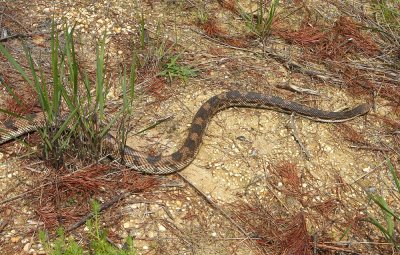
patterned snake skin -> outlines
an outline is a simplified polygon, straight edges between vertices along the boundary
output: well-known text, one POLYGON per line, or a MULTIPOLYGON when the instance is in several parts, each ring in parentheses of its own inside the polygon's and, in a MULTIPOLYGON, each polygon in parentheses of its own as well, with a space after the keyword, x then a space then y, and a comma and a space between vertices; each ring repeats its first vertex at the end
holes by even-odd
MULTIPOLYGON (((370 109, 370 104, 362 104, 350 110, 338 112, 330 112, 308 107, 294 102, 288 101, 278 97, 252 92, 246 92, 230 91, 212 97, 202 105, 195 115, 192 122, 188 135, 180 149, 168 156, 155 156, 142 153, 126 146, 125 148, 124 165, 135 170, 149 174, 168 174, 176 172, 188 166, 195 158, 199 150, 207 126, 211 119, 217 112, 230 107, 241 107, 271 109, 278 111, 289 113, 293 112, 316 121, 329 122, 342 122, 366 114, 370 109)), ((42 127, 43 119, 42 115, 32 115, 30 120, 23 119, 11 120, 7 120, 0 125, 0 144, 2 144, 24 134, 34 131, 42 127)), ((112 148, 111 157, 118 158, 119 150, 115 138, 111 135, 106 135, 103 141, 103 145, 112 148)))

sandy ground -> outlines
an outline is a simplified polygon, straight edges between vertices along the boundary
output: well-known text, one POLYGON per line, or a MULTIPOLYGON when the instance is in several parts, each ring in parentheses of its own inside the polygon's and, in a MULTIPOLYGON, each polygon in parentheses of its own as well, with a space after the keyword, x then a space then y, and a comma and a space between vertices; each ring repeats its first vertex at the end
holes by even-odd
MULTIPOLYGON (((272 212, 287 215, 287 219, 301 212, 305 214, 308 233, 317 240, 336 242, 354 242, 354 246, 346 244, 342 249, 353 249, 361 254, 368 254, 368 246, 361 243, 370 237, 354 233, 352 228, 342 241, 341 236, 355 216, 363 216, 368 203, 364 189, 384 190, 388 188, 382 181, 388 181, 387 167, 384 157, 373 150, 362 150, 346 139, 337 124, 316 122, 308 119, 267 110, 232 108, 217 114, 210 123, 202 147, 194 162, 178 174, 159 178, 164 185, 146 193, 133 195, 104 214, 103 219, 105 223, 121 242, 128 235, 133 236, 139 254, 273 254, 266 248, 260 248, 258 241, 260 237, 254 234, 231 205, 250 202, 256 199, 272 212), (284 174, 289 165, 295 165, 294 175, 284 174)), ((177 43, 183 52, 180 58, 183 64, 199 69, 199 75, 184 81, 176 78, 170 83, 166 82, 157 93, 144 93, 154 85, 153 75, 141 82, 137 88, 139 92, 132 121, 135 131, 142 130, 159 118, 174 117, 148 131, 128 138, 128 145, 138 150, 168 154, 173 152, 181 145, 195 112, 210 97, 227 90, 254 91, 274 95, 322 109, 338 111, 369 100, 367 96, 354 96, 344 88, 314 79, 304 74, 289 71, 281 64, 270 58, 259 56, 260 45, 242 50, 217 43, 204 36, 195 24, 201 8, 214 15, 225 29, 239 33, 244 25, 214 1, 193 5, 191 1, 150 1, 140 4, 129 1, 108 1, 104 3, 66 1, 55 9, 46 1, 33 1, 30 5, 14 9, 29 18, 30 29, 49 29, 48 19, 52 13, 76 21, 82 61, 89 66, 94 66, 94 41, 107 25, 112 34, 107 44, 111 69, 116 70, 129 60, 128 54, 132 36, 136 36, 141 9, 144 13, 150 41, 166 35, 171 41, 177 38, 177 43), (277 87, 287 83, 320 92, 318 96, 290 92, 277 87)), ((44 227, 28 200, 21 199, 1 205, 2 220, 7 223, 1 231, 0 243, 6 254, 28 253, 43 254, 43 249, 37 238, 37 231, 44 227)), ((32 188, 32 177, 43 173, 43 164, 35 155, 35 151, 17 141, 2 149, 0 168, 0 194, 3 201, 32 188)), ((365 136, 372 144, 381 141, 394 147, 394 139, 380 135, 381 124, 367 115, 345 123, 353 130, 365 136)), ((378 97, 375 102, 375 114, 395 119, 384 99, 378 97)), ((48 35, 33 37, 33 46, 45 56, 48 52, 48 35)), ((270 46, 286 52, 290 46, 271 38, 270 46)), ((72 233, 81 242, 87 230, 82 228, 72 233)), ((16 51, 20 50, 19 42, 7 41, 6 46, 16 51)), ((109 99, 117 101, 118 87, 109 99)), ((318 254, 342 254, 338 253, 324 253, 320 250, 318 254)), ((12 81, 20 81, 15 74, 12 81)), ((0 96, 4 106, 6 97, 0 96)), ((377 254, 375 247, 371 254, 377 254)))

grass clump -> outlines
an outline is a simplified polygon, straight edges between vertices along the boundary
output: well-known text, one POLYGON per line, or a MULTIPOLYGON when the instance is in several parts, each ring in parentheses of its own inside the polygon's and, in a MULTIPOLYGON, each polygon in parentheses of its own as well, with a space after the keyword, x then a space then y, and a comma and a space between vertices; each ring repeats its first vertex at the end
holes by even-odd
MULTIPOLYGON (((369 193, 369 198, 380 210, 382 218, 377 218, 368 213, 368 217, 364 220, 375 226, 383 235, 388 242, 392 243, 394 247, 397 251, 400 250, 400 242, 398 238, 399 234, 398 229, 396 226, 397 222, 400 221, 400 214, 390 207, 384 197, 378 194, 373 193, 369 193)), ((400 195, 400 181, 398 177, 394 167, 388 159, 388 164, 391 175, 393 180, 394 186, 394 192, 399 193, 396 195, 400 195)))
POLYGON ((400 0, 385 0, 381 1, 373 1, 373 6, 377 9, 378 13, 377 14, 381 17, 382 21, 382 25, 388 26, 397 31, 398 32, 400 32, 400 0))
MULTIPOLYGON (((132 103, 124 103, 133 101, 136 69, 134 64, 128 79, 125 70, 122 84, 124 107, 118 112, 112 114, 113 118, 105 118, 107 95, 110 88, 106 73, 105 54, 105 34, 96 47, 96 63, 94 85, 90 80, 88 72, 77 62, 74 39, 74 28, 66 25, 63 32, 64 36, 62 46, 59 40, 60 35, 56 30, 53 22, 51 34, 51 79, 46 78, 42 67, 36 64, 26 46, 25 53, 29 64, 30 74, 28 75, 17 61, 11 55, 4 46, 0 45, 0 51, 11 64, 16 69, 35 92, 44 115, 44 128, 39 130, 44 146, 44 154, 46 159, 51 159, 57 169, 63 166, 64 153, 67 149, 78 148, 77 152, 82 158, 97 159, 102 155, 102 139, 122 115, 131 112, 128 108, 132 107, 132 103)), ((126 124, 125 120, 119 123, 126 124)))
POLYGON ((268 8, 266 0, 259 0, 257 9, 255 14, 253 13, 247 13, 243 8, 238 5, 240 15, 247 25, 251 32, 255 34, 264 43, 265 39, 269 36, 271 30, 272 24, 276 15, 276 10, 279 4, 279 0, 272 0, 268 8))
POLYGON ((184 66, 177 63, 178 59, 179 59, 179 55, 175 55, 170 58, 168 63, 164 66, 164 69, 158 74, 160 75, 168 78, 171 83, 173 79, 173 78, 177 78, 182 79, 186 82, 189 77, 196 77, 197 75, 198 70, 195 69, 189 66, 184 66))
POLYGON ((109 241, 107 239, 107 230, 100 228, 100 216, 99 218, 100 207, 99 203, 94 201, 92 205, 93 209, 93 219, 87 221, 88 232, 89 236, 89 245, 86 247, 78 243, 72 238, 67 239, 63 230, 59 228, 57 232, 58 237, 55 241, 51 242, 45 232, 41 231, 38 236, 48 255, 80 255, 85 254, 108 255, 136 255, 136 250, 134 246, 132 237, 128 237, 122 249, 117 247, 109 241))

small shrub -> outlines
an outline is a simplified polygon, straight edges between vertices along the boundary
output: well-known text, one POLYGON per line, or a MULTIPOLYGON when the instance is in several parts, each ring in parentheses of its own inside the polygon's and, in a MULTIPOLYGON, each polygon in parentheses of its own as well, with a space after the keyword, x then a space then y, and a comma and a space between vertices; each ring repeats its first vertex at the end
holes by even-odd
POLYGON ((130 237, 127 239, 123 249, 121 249, 110 243, 107 239, 107 231, 100 227, 100 219, 99 215, 100 207, 99 203, 93 201, 93 219, 87 221, 87 225, 89 230, 89 247, 85 247, 79 244, 72 238, 66 239, 63 229, 58 229, 57 233, 58 237, 54 242, 49 241, 47 236, 45 232, 41 231, 39 235, 40 240, 44 247, 46 251, 49 255, 81 255, 88 250, 89 254, 104 255, 136 255, 136 250, 133 244, 133 239, 130 237))

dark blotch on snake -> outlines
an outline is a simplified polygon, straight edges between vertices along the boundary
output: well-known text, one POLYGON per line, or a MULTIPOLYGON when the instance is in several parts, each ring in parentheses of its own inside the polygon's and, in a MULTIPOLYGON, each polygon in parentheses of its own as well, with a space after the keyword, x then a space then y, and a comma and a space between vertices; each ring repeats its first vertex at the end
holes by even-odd
POLYGON ((33 121, 37 116, 37 113, 31 113, 26 116, 26 117, 29 121, 33 121))
POLYGON ((190 130, 190 131, 195 133, 200 134, 202 133, 204 129, 204 125, 194 124, 193 124, 190 130))
POLYGON ((201 107, 196 114, 196 117, 199 117, 203 119, 203 120, 207 120, 209 116, 209 111, 208 111, 203 107, 201 107))
POLYGON ((196 144, 197 143, 193 140, 189 138, 185 141, 185 142, 184 146, 188 148, 189 148, 190 152, 191 151, 195 150, 196 144))
POLYGON ((236 99, 240 97, 241 97, 241 93, 237 91, 230 91, 226 93, 226 97, 229 99, 236 99))
POLYGON ((9 119, 5 121, 4 120, 3 124, 6 128, 11 130, 16 131, 19 129, 17 128, 19 127, 15 126, 15 122, 13 120, 9 119))
POLYGON ((262 95, 258 93, 254 92, 247 92, 246 94, 246 98, 247 97, 250 99, 260 100, 262 99, 262 95))
POLYGON ((148 163, 153 164, 154 164, 160 161, 161 159, 161 155, 154 156, 150 155, 149 155, 146 160, 147 160, 148 163))
POLYGON ((206 102, 210 104, 211 108, 215 107, 218 108, 221 101, 218 97, 219 96, 214 96, 212 97, 206 102))
POLYGON ((180 161, 182 159, 183 155, 181 152, 177 151, 178 152, 173 153, 171 156, 174 161, 180 161))

